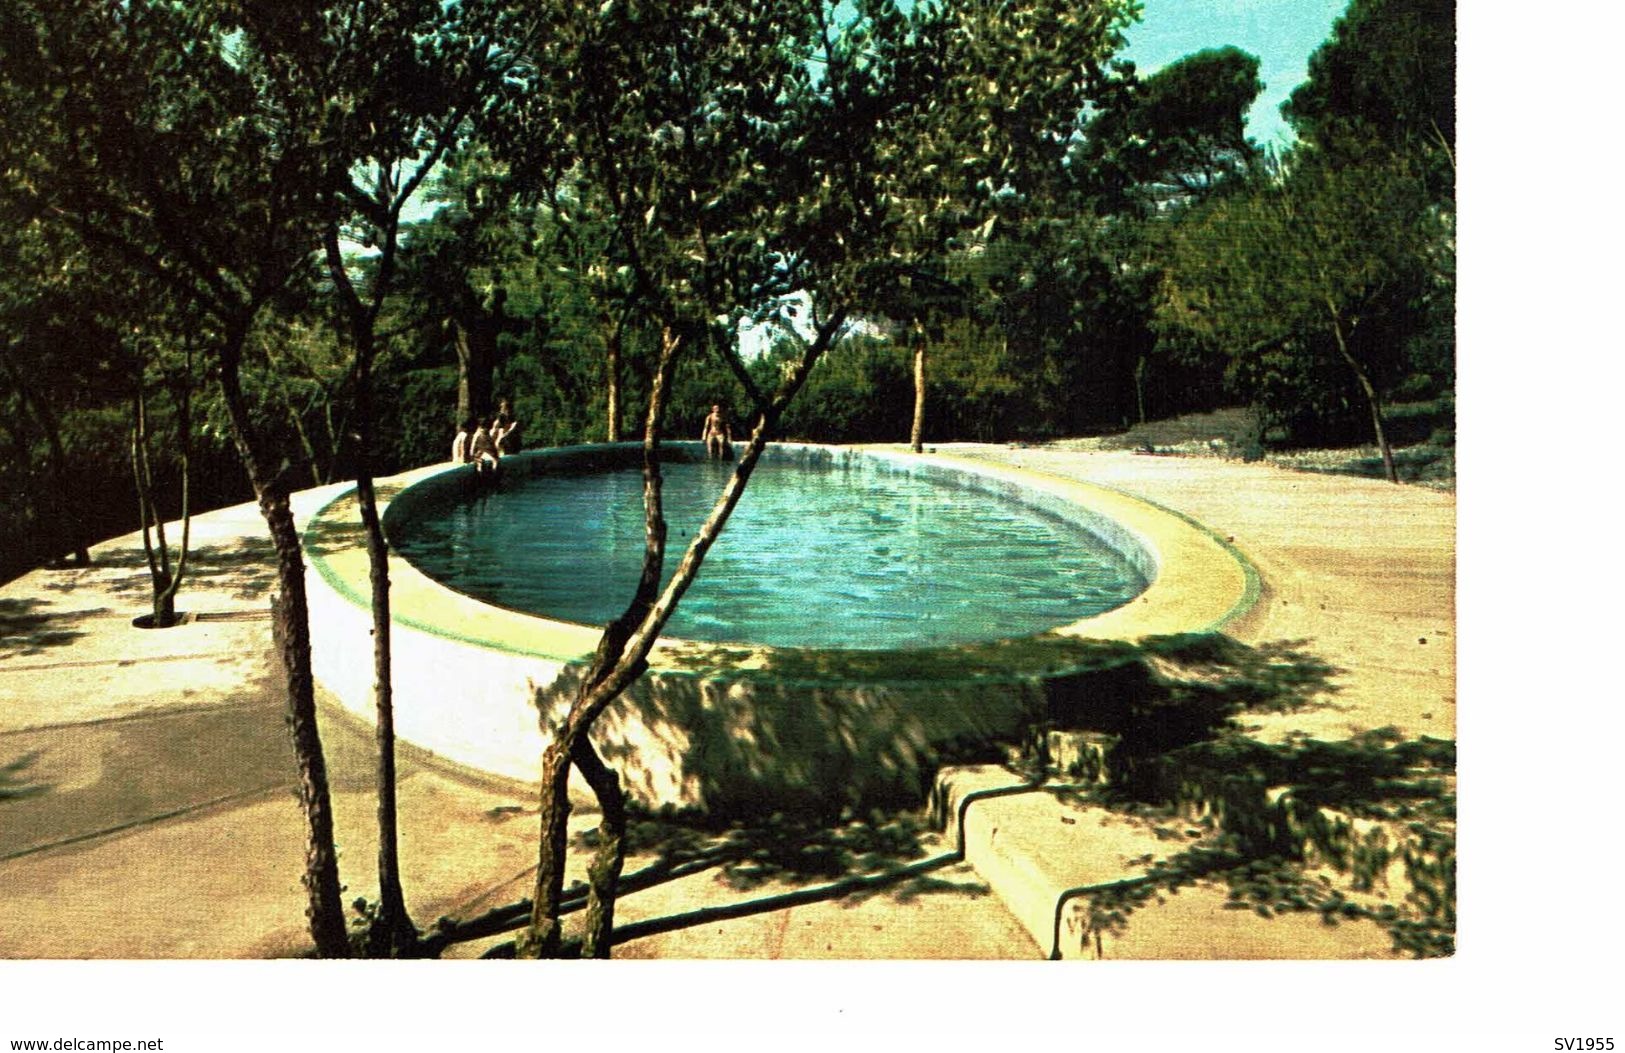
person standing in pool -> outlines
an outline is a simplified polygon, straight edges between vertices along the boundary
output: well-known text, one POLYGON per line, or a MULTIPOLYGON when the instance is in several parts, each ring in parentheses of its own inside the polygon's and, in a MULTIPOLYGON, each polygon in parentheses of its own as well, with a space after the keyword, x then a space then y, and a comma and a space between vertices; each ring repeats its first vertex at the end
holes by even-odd
POLYGON ((704 423, 701 439, 706 445, 708 455, 711 459, 732 460, 731 435, 731 428, 719 405, 714 404, 704 423))

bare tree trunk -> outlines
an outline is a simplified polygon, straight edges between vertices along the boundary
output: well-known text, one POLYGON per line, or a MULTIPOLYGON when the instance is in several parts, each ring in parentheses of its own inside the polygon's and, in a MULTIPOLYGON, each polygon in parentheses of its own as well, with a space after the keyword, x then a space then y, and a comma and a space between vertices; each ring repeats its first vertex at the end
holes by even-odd
POLYGON ((618 884, 624 863, 626 820, 624 801, 617 774, 603 763, 587 735, 577 738, 572 755, 573 762, 592 788, 600 807, 599 842, 588 871, 588 896, 583 957, 608 959, 610 955, 618 884))
POLYGON ((182 526, 182 533, 174 571, 162 601, 172 621, 175 613, 175 598, 184 577, 189 555, 190 535, 190 455, 192 446, 191 427, 191 400, 192 366, 190 346, 187 353, 185 376, 178 381, 173 394, 177 412, 176 425, 178 436, 181 482, 181 498, 180 519, 182 526))
POLYGON ((568 849, 568 818, 570 811, 567 788, 570 756, 564 741, 564 728, 560 727, 544 752, 541 777, 541 803, 538 872, 530 925, 516 939, 516 955, 522 958, 552 958, 558 956, 561 943, 560 903, 562 899, 563 871, 568 849))
POLYGON ((397 228, 391 224, 382 234, 383 247, 369 306, 363 303, 345 268, 336 226, 325 231, 324 244, 330 272, 348 315, 354 348, 356 492, 368 553, 374 664, 377 817, 378 839, 379 908, 366 937, 367 954, 374 957, 400 957, 411 954, 419 937, 406 909, 399 865, 395 742, 392 683, 392 629, 387 542, 381 527, 371 467, 374 415, 371 369, 377 354, 376 319, 393 272, 397 228))
MULTIPOLYGON (((627 642, 634 628, 644 622, 658 589, 662 572, 666 530, 661 501, 662 481, 658 457, 669 383, 682 338, 668 328, 663 332, 660 358, 652 379, 643 453, 645 524, 645 555, 637 589, 624 614, 606 628, 586 678, 564 722, 557 729, 543 756, 540 852, 531 926, 516 942, 520 957, 557 957, 561 942, 560 915, 564 868, 567 858, 568 774, 573 752, 591 753, 591 747, 581 750, 577 740, 584 740, 597 711, 588 714, 586 703, 612 673, 622 666, 627 642)), ((609 904, 602 909, 613 916, 613 880, 608 884, 609 904)), ((587 762, 591 770, 596 753, 587 762)), ((618 784, 612 796, 619 798, 618 784)))
POLYGON ((1367 399, 1376 441, 1380 451, 1388 481, 1397 484, 1399 481, 1391 447, 1385 432, 1383 416, 1379 397, 1372 383, 1348 348, 1340 318, 1334 310, 1332 314, 1333 333, 1339 352, 1354 373, 1367 399))
POLYGON ((620 376, 621 372, 621 358, 624 318, 613 325, 606 348, 607 398, 607 442, 619 442, 621 438, 620 420, 621 416, 620 400, 621 396, 620 376))
POLYGON ((488 411, 491 403, 492 366, 477 336, 459 320, 454 322, 454 342, 458 358, 458 396, 457 415, 459 424, 488 411))
POLYGON ((136 491, 144 556, 149 570, 152 628, 168 628, 174 624, 173 592, 170 588, 168 550, 161 514, 157 509, 153 491, 154 485, 149 461, 145 387, 143 379, 137 376, 133 397, 132 416, 129 434, 129 450, 132 474, 136 491), (155 523, 157 537, 155 545, 153 536, 155 523))
MULTIPOLYGON (((294 431, 306 456, 313 485, 321 486, 330 481, 323 470, 321 457, 320 457, 301 414, 290 404, 286 404, 288 416, 294 431)), ((331 468, 333 459, 328 460, 331 468)))
POLYGON ((913 452, 918 453, 923 452, 923 426, 925 407, 926 386, 925 367, 925 344, 923 334, 916 331, 916 340, 913 355, 914 403, 910 442, 913 452))
MULTIPOLYGON (((321 486, 330 481, 324 472, 323 463, 302 412, 296 405, 289 383, 284 378, 277 386, 276 404, 282 409, 299 441, 314 486, 321 486)), ((274 341, 263 341, 260 346, 269 367, 270 376, 280 378, 289 371, 289 367, 278 353, 274 341)), ((331 471, 337 452, 335 448, 327 459, 327 468, 331 471)), ((329 407, 324 412, 331 436, 331 412, 329 407)))
POLYGON ((151 463, 146 393, 144 379, 138 376, 136 380, 130 447, 132 467, 141 521, 142 542, 151 580, 153 628, 169 628, 176 624, 176 596, 183 580, 189 552, 190 526, 190 396, 187 386, 190 382, 190 361, 188 357, 187 378, 177 382, 172 394, 177 410, 176 425, 181 477, 181 516, 182 532, 178 552, 172 562, 162 513, 158 505, 151 463))
POLYGON ((286 680, 289 728, 299 773, 299 795, 307 826, 306 863, 302 881, 307 893, 307 917, 318 954, 324 957, 349 957, 349 949, 334 840, 331 802, 315 707, 308 614, 302 552, 284 477, 269 474, 270 459, 257 441, 241 387, 239 358, 242 340, 239 334, 219 357, 219 380, 235 443, 244 462, 277 555, 278 594, 273 603, 273 629, 286 680))
POLYGON ((1149 367, 1147 356, 1141 355, 1137 361, 1134 374, 1138 423, 1144 425, 1147 421, 1145 402, 1145 382, 1149 367))
POLYGON ((167 548, 161 540, 156 551, 152 539, 152 525, 154 518, 158 518, 160 532, 162 528, 161 518, 155 514, 150 473, 146 459, 146 423, 144 383, 138 376, 134 390, 129 440, 130 465, 136 492, 144 557, 149 569, 153 628, 166 628, 173 624, 173 611, 166 619, 161 599, 167 588, 167 574, 159 559, 160 551, 167 562, 167 548))
POLYGON ((452 322, 459 369, 458 408, 459 423, 472 417, 489 414, 493 409, 494 375, 498 359, 498 340, 507 323, 505 312, 506 292, 499 289, 490 312, 472 305, 452 322))
POLYGON ((405 906, 398 851, 398 807, 392 681, 392 624, 387 542, 381 526, 370 462, 373 422, 371 363, 375 353, 372 330, 358 301, 353 306, 364 329, 358 331, 356 481, 359 510, 364 529, 368 557, 374 664, 375 721, 379 899, 378 913, 367 936, 367 951, 373 957, 402 957, 414 950, 418 935, 405 906))
MULTIPOLYGON (((376 778, 378 837, 379 913, 369 939, 369 950, 374 956, 401 957, 416 946, 417 933, 405 906, 399 863, 398 842, 395 731, 393 721, 390 589, 387 546, 377 509, 373 480, 367 466, 365 448, 359 454, 357 493, 369 557, 369 572, 374 643, 374 687, 376 714, 375 739, 377 746, 376 778)), ((365 427, 370 431, 370 411, 365 427)))

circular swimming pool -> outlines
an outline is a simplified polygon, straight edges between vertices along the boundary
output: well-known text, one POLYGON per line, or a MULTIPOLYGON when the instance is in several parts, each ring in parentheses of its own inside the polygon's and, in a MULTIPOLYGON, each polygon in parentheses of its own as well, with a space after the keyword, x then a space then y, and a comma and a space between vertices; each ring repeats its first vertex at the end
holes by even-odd
MULTIPOLYGON (((887 649, 951 645, 1029 635, 1117 608, 1145 590, 1148 579, 1127 556, 1079 521, 1004 493, 954 484, 941 475, 900 469, 880 459, 861 457, 765 459, 666 631, 675 638, 784 647, 887 649)), ((618 615, 635 587, 644 546, 640 471, 623 465, 603 470, 510 471, 494 493, 467 487, 391 531, 394 548, 426 575, 480 600, 551 619, 599 625, 618 615)), ((663 465, 668 541, 667 577, 728 478, 732 465, 686 459, 663 465)))
MULTIPOLYGON (((946 751, 1019 738, 1056 698, 1088 701, 1094 673, 1141 637, 1214 630, 1252 606, 1257 576, 1220 538, 1180 515, 1106 488, 947 453, 923 457, 896 451, 789 444, 767 449, 740 508, 679 611, 689 612, 651 651, 648 669, 594 725, 594 739, 634 800, 647 807, 759 814, 763 807, 917 801, 946 751), (708 641, 694 618, 717 583, 711 613, 730 616, 739 641, 708 641), (1087 549, 1127 581, 1101 589, 1067 560, 1087 549), (906 581, 948 588, 909 598, 881 589, 906 581), (770 619, 758 590, 779 583, 785 601, 770 619), (1013 593, 1036 582, 1033 606, 1017 617, 1013 593), (790 646, 754 642, 771 623, 786 631, 790 646), (898 545, 911 532, 939 545, 908 555, 898 545), (723 572, 730 558, 749 570, 730 594, 723 572), (843 644, 820 646, 806 630, 819 622, 843 644), (795 484, 776 499, 776 480, 795 484)), ((529 451, 507 461, 502 493, 481 496, 468 467, 430 466, 377 482, 391 558, 395 724, 398 736, 453 762, 528 782, 585 673, 603 624, 632 591, 612 578, 580 579, 584 563, 615 573, 635 572, 642 545, 636 496, 610 497, 633 480, 642 450, 630 442, 529 451), (577 488, 579 499, 558 509, 565 554, 548 570, 518 570, 515 560, 544 540, 541 526, 505 503, 533 492, 546 502, 577 488), (537 615, 515 610, 514 583, 575 580, 569 596, 608 604, 564 619, 558 606, 537 615), (448 585, 400 556, 410 549, 418 561, 437 532, 448 585), (491 564, 455 526, 475 536, 495 530, 491 564)), ((314 671, 332 698, 365 720, 375 714, 371 638, 370 567, 353 492, 334 490, 306 523, 314 671)), ((705 506, 726 469, 703 465, 698 443, 668 446, 674 477, 693 468, 696 481, 688 498, 674 482, 670 558, 674 564, 700 516, 689 500, 705 506)))

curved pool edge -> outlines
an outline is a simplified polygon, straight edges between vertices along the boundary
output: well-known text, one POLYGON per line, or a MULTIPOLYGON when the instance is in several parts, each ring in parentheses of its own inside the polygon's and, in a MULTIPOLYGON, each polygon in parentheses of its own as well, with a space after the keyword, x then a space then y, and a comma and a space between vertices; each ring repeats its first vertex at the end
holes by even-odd
MULTIPOLYGON (((990 741, 1016 733, 1043 698, 1046 678, 1073 672, 1051 664, 1039 669, 1022 640, 987 645, 973 675, 954 674, 972 645, 885 653, 706 644, 663 637, 650 657, 650 672, 598 723, 594 736, 604 754, 621 768, 630 796, 645 806, 726 810, 732 803, 760 807, 766 796, 783 803, 830 794, 908 798, 923 792, 935 754, 945 742, 990 741)), ((396 725, 400 737, 457 763, 533 783, 549 728, 566 707, 571 688, 601 629, 550 620, 486 604, 441 585, 392 552, 390 562, 396 725)), ((1156 566, 1148 590, 1123 606, 1024 641, 1132 642, 1142 637, 1216 630, 1245 611, 1258 596, 1257 573, 1236 548, 1179 513, 1112 489, 951 455, 918 455, 868 448, 776 444, 774 448, 882 458, 911 471, 957 472, 1010 497, 1012 489, 1086 510, 1124 530, 1156 566)), ((305 528, 316 676, 350 712, 372 719, 368 571, 351 487, 320 506, 305 528)), ((471 474, 468 468, 440 463, 377 482, 381 515, 407 490, 435 479, 446 488, 471 474)), ((524 457, 597 456, 606 444, 534 452, 524 457)))
MULTIPOLYGON (((1110 640, 1132 640, 1175 633, 1216 631, 1245 614, 1257 601, 1262 587, 1256 568, 1237 547, 1195 519, 1144 498, 1098 484, 1086 483, 1023 467, 1000 465, 955 454, 907 454, 901 456, 928 458, 928 463, 945 464, 970 473, 987 470, 1097 512, 1133 535, 1157 563, 1146 591, 1117 608, 1055 628, 1050 631, 1079 638, 1110 640)), ((892 451, 871 451, 871 456, 892 451)))

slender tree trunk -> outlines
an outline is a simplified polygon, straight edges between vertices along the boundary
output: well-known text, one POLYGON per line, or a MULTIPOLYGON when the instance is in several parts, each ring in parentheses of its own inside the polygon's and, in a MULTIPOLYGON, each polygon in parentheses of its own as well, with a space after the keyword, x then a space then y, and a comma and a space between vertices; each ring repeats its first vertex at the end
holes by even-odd
POLYGON ((405 906, 399 863, 398 842, 395 730, 393 720, 390 592, 387 546, 377 509, 373 480, 368 468, 365 448, 358 454, 357 494, 367 542, 374 644, 374 688, 376 712, 375 738, 378 751, 376 773, 380 904, 376 928, 369 934, 372 952, 377 956, 399 957, 411 951, 418 937, 405 906))
POLYGON ((296 436, 306 457, 313 485, 318 486, 324 485, 329 481, 323 471, 320 457, 301 414, 289 403, 285 403, 288 416, 296 436))
POLYGON ((380 893, 378 912, 366 937, 369 957, 402 957, 414 952, 419 936, 406 910, 400 873, 398 847, 396 762, 392 683, 392 628, 387 544, 378 513, 371 463, 374 423, 372 367, 377 355, 376 318, 392 276, 397 227, 392 224, 382 232, 383 247, 369 306, 363 303, 345 268, 336 227, 329 227, 324 240, 329 269, 348 315, 355 355, 354 366, 356 431, 354 435, 357 497, 368 553, 374 663, 378 869, 380 893))
POLYGON ((453 322, 459 370, 458 399, 457 415, 459 423, 488 413, 491 409, 495 365, 493 349, 487 346, 487 334, 482 331, 486 327, 479 321, 465 323, 461 318, 453 322))
MULTIPOLYGON (((645 555, 637 589, 625 612, 605 629, 588 674, 566 718, 556 729, 543 757, 540 852, 531 926, 516 942, 520 957, 556 957, 561 946, 560 907, 568 845, 567 822, 570 810, 567 789, 569 767, 575 752, 587 757, 588 768, 584 771, 597 794, 606 783, 595 769, 596 756, 589 742, 583 750, 581 744, 598 712, 588 710, 587 701, 621 665, 632 630, 643 622, 660 584, 666 535, 661 498, 662 482, 658 457, 669 382, 681 339, 668 328, 662 335, 661 355, 652 381, 643 452, 645 523, 645 555)), ((606 866, 596 893, 601 914, 613 918, 613 894, 618 865, 612 874, 606 866)), ((604 812, 606 824, 613 810, 620 810, 618 782, 609 796, 613 803, 604 812)), ((604 938, 594 945, 594 953, 608 954, 606 929, 604 938)), ((619 834, 614 851, 619 851, 619 834)))
POLYGON ((576 740, 572 755, 575 766, 581 771, 593 790, 600 807, 599 842, 588 871, 588 896, 583 957, 606 959, 610 957, 618 884, 624 863, 626 820, 624 797, 617 774, 605 764, 585 734, 576 740))
POLYGON ((368 552, 374 664, 377 817, 378 829, 378 869, 380 896, 378 915, 368 936, 369 954, 380 957, 400 957, 409 954, 416 945, 418 935, 405 906, 398 851, 398 807, 392 681, 392 625, 387 543, 381 526, 370 462, 373 425, 371 366, 375 351, 369 325, 359 336, 357 380, 358 438, 356 453, 357 496, 368 552))
MULTIPOLYGON (((297 406, 289 384, 284 381, 277 386, 276 402, 287 418, 304 454, 313 485, 321 486, 330 481, 323 471, 323 459, 319 454, 303 414, 297 406)), ((277 354, 274 341, 267 341, 262 346, 271 376, 280 377, 288 372, 288 367, 283 359, 277 354)), ((325 415, 331 436, 331 410, 324 410, 325 415)), ((336 458, 331 456, 327 458, 329 470, 336 458)))
POLYGON ((1334 311, 1332 317, 1334 338, 1340 354, 1354 373, 1367 399, 1376 441, 1380 451, 1388 481, 1397 484, 1399 481, 1391 447, 1385 431, 1380 399, 1372 383, 1348 348, 1341 320, 1334 311))
POLYGON ((189 552, 190 522, 190 396, 185 387, 189 380, 177 383, 173 395, 177 412, 176 425, 181 477, 181 501, 180 518, 182 529, 179 549, 172 563, 162 514, 155 496, 155 483, 151 466, 146 391, 142 378, 137 377, 130 448, 133 473, 141 521, 143 548, 149 569, 152 597, 152 628, 169 628, 176 624, 176 598, 183 579, 189 552))
POLYGON ((459 366, 459 423, 473 416, 484 416, 494 409, 494 375, 499 355, 498 341, 507 324, 505 312, 506 291, 499 288, 489 311, 473 304, 452 321, 459 366))
POLYGON ((161 540, 157 551, 154 546, 152 536, 153 519, 158 519, 161 530, 161 516, 156 515, 151 489, 151 479, 146 457, 147 444, 144 382, 137 376, 133 399, 129 441, 130 464, 137 498, 143 553, 149 569, 151 600, 151 616, 154 628, 167 628, 173 623, 173 610, 166 616, 161 599, 168 585, 166 572, 159 559, 159 552, 165 550, 161 540))
MULTIPOLYGON (((802 387, 813 364, 845 325, 844 308, 826 322, 770 405, 763 410, 724 490, 695 534, 669 583, 660 588, 667 528, 662 511, 658 455, 665 403, 678 341, 669 331, 663 333, 660 361, 652 383, 644 449, 645 557, 637 590, 623 615, 605 628, 589 672, 543 755, 540 854, 530 927, 515 940, 519 957, 556 956, 560 946, 560 909, 567 848, 567 777, 571 756, 603 710, 643 674, 649 652, 738 503, 783 409, 802 387)), ((612 918, 616 865, 596 868, 603 916, 612 918)), ((594 865, 622 851, 616 843, 594 865)), ((593 948, 603 954, 606 938, 593 948)), ((618 786, 610 797, 619 801, 618 786)))
POLYGON ((349 948, 334 839, 331 800, 316 714, 304 566, 297 527, 292 514, 285 478, 269 473, 270 457, 257 441, 241 386, 239 357, 242 341, 239 334, 219 358, 219 382, 236 444, 247 470, 277 557, 278 593, 273 602, 273 629, 285 676, 288 708, 287 719, 299 774, 299 795, 306 822, 306 865, 302 880, 307 896, 307 919, 318 954, 324 957, 349 957, 349 948))
POLYGON ((143 551, 149 569, 152 628, 167 628, 173 626, 175 617, 167 541, 164 532, 163 521, 154 496, 154 482, 150 466, 145 387, 143 379, 138 376, 134 392, 129 447, 132 473, 137 496, 143 551))
POLYGON ((564 741, 564 728, 560 727, 544 752, 541 777, 541 803, 538 871, 530 926, 519 935, 516 941, 516 955, 522 958, 552 958, 558 956, 561 945, 560 905, 562 898, 563 872, 568 850, 568 819, 571 808, 568 798, 568 775, 570 764, 570 752, 564 741))
POLYGON ((1145 382, 1149 367, 1147 355, 1140 355, 1137 361, 1134 374, 1138 423, 1144 425, 1147 421, 1145 402, 1145 382))
POLYGON ((913 452, 918 453, 923 452, 923 427, 925 408, 926 385, 925 364, 925 342, 922 334, 916 332, 916 341, 913 356, 914 402, 910 442, 913 452))
POLYGON ((621 395, 620 379, 622 342, 624 327, 624 319, 612 327, 606 347, 607 399, 607 441, 612 443, 621 441, 620 423, 621 413, 620 403, 621 395))
POLYGON ((190 457, 192 444, 191 431, 191 354, 188 348, 185 378, 179 381, 173 394, 177 412, 177 427, 181 481, 181 498, 180 519, 182 526, 182 534, 173 573, 162 601, 172 624, 175 615, 175 598, 184 577, 189 555, 190 533, 190 457))

